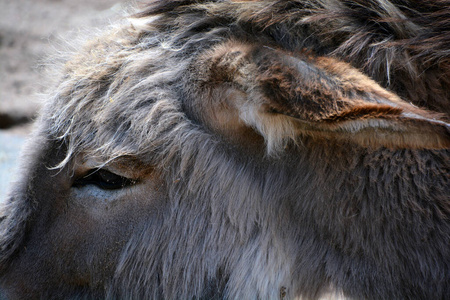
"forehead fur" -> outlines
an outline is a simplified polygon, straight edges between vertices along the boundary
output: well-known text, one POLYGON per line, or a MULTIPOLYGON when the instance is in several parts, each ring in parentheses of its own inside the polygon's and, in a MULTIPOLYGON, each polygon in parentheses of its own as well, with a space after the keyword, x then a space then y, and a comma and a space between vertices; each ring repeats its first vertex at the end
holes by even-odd
POLYGON ((83 49, 65 64, 63 78, 42 118, 50 120, 51 135, 63 138, 70 145, 67 160, 77 151, 108 159, 125 155, 146 157, 145 153, 161 153, 179 148, 185 138, 206 135, 184 115, 183 109, 185 76, 189 76, 188 68, 195 57, 219 43, 231 39, 294 51, 306 48, 318 54, 333 56, 351 63, 381 84, 418 105, 424 106, 445 113, 449 112, 449 81, 450 61, 445 47, 450 35, 435 16, 449 15, 448 1, 420 1, 420 9, 406 9, 402 0, 341 1, 331 0, 278 1, 153 1, 144 9, 126 22, 111 28, 85 45, 83 49))

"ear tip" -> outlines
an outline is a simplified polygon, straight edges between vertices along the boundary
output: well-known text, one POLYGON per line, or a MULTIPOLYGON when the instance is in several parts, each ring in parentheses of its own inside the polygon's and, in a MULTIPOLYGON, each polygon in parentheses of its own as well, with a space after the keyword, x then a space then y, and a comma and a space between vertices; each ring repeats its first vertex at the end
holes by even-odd
POLYGON ((433 119, 431 120, 427 119, 423 120, 414 120, 414 119, 410 121, 413 123, 411 131, 416 131, 419 135, 417 138, 419 144, 423 145, 423 148, 434 149, 450 149, 450 124, 443 121, 433 119))

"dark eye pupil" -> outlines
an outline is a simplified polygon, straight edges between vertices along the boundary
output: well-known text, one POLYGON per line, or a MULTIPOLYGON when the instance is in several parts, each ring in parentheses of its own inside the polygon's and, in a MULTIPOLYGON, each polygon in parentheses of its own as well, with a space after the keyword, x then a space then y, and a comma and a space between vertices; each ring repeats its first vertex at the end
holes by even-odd
POLYGON ((73 183, 73 187, 82 187, 91 184, 103 189, 108 190, 120 189, 129 186, 134 185, 135 181, 121 176, 108 171, 103 169, 95 170, 88 173, 88 175, 78 179, 73 183))

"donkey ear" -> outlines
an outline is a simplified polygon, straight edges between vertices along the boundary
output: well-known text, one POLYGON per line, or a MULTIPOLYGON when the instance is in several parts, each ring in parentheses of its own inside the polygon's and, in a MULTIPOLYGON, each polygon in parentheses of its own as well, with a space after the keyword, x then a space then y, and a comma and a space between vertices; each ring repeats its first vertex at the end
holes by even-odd
POLYGON ((331 58, 306 56, 301 54, 295 56, 271 49, 253 51, 252 59, 257 67, 256 83, 258 95, 253 96, 261 99, 266 113, 271 114, 280 114, 294 119, 296 131, 308 135, 319 136, 331 139, 343 139, 350 140, 365 146, 381 146, 395 148, 419 148, 438 149, 450 147, 450 124, 440 120, 439 115, 416 107, 402 100, 397 96, 382 88, 378 84, 349 65, 331 58))
POLYGON ((328 139, 352 141, 364 146, 399 148, 416 148, 437 149, 450 148, 450 125, 440 120, 438 115, 418 108, 402 100, 394 94, 389 92, 348 64, 327 57, 315 57, 310 54, 300 53, 291 53, 266 47, 253 47, 241 44, 234 44, 218 48, 209 55, 211 63, 209 67, 211 71, 209 81, 227 83, 230 87, 242 91, 241 96, 228 97, 237 111, 241 121, 259 132, 266 140, 270 152, 281 147, 290 139, 296 141, 300 135, 304 135, 328 139))

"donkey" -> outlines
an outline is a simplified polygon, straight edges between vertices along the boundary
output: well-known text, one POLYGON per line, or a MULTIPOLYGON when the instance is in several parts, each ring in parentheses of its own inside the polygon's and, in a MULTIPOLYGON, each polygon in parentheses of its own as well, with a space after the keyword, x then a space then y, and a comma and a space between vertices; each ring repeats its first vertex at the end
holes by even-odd
POLYGON ((450 1, 363 0, 260 0, 155 0, 90 39, 64 61, 23 157, 20 180, 13 186, 1 209, 0 242, 0 286, 7 299, 418 299, 447 299, 450 294, 450 127, 449 121, 450 69, 450 1))

